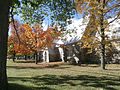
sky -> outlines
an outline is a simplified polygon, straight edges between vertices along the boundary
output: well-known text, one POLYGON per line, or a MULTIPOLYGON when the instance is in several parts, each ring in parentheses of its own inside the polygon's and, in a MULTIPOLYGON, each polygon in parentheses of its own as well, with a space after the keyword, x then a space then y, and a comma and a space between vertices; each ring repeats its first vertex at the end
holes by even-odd
MULTIPOLYGON (((67 24, 67 29, 68 31, 72 31, 73 29, 73 32, 69 34, 67 34, 62 38, 65 39, 66 37, 66 41, 70 41, 71 39, 76 37, 76 39, 80 39, 81 38, 86 26, 85 23, 83 26, 83 19, 82 19, 80 14, 76 14, 74 17, 74 18, 71 19, 72 23, 68 25, 67 24)), ((44 30, 46 30, 48 26, 48 24, 50 24, 50 22, 48 20, 48 18, 46 18, 42 25, 44 30)), ((19 21, 21 22, 21 20, 20 16, 15 15, 14 18, 19 21)))
MULTIPOLYGON (((72 24, 67 25, 67 30, 70 31, 74 30, 72 33, 68 34, 67 34, 62 38, 66 38, 67 41, 69 41, 73 38, 78 37, 76 38, 81 38, 83 33, 84 33, 86 26, 89 20, 87 16, 86 21, 87 22, 83 23, 84 22, 80 15, 75 15, 75 16, 72 20, 71 18, 72 24)), ((112 29, 112 31, 116 29, 120 29, 120 20, 119 20, 117 21, 116 21, 112 23, 111 22, 110 29, 111 31, 112 29)), ((43 23, 42 25, 44 30, 46 30, 48 26, 48 23, 51 23, 47 21, 49 19, 46 19, 43 23)), ((20 20, 20 16, 15 15, 14 18, 18 20, 19 22, 20 20)), ((106 34, 109 34, 110 38, 111 37, 113 33, 112 32, 110 32, 106 34)), ((116 33, 120 36, 120 32, 116 33)), ((110 19, 107 21, 112 21, 110 19)))
MULTIPOLYGON (((42 25, 44 30, 47 29, 49 23, 50 25, 51 21, 49 18, 49 16, 44 19, 46 20, 44 20, 42 25)), ((74 15, 74 18, 72 20, 74 19, 75 21, 81 19, 82 15, 77 13, 74 15)), ((18 14, 20 15, 14 15, 14 19, 18 20, 18 21, 22 22, 22 19, 19 17, 22 15, 18 14)))

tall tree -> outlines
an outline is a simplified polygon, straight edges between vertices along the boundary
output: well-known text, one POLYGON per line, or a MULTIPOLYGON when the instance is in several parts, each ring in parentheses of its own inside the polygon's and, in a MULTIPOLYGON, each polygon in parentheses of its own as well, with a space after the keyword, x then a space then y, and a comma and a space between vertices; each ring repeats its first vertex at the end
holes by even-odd
POLYGON ((93 15, 95 15, 96 18, 95 21, 92 22, 96 22, 97 26, 99 29, 101 40, 101 44, 100 42, 101 46, 101 68, 104 69, 105 69, 105 44, 106 46, 105 41, 106 43, 105 36, 106 36, 105 33, 106 28, 110 26, 108 25, 113 22, 117 19, 119 18, 120 14, 120 1, 118 0, 76 0, 77 9, 79 12, 83 12, 85 16, 86 14, 90 16, 93 15), (108 19, 112 18, 110 19, 113 19, 109 22, 108 23, 108 19))
POLYGON ((17 20, 14 24, 12 22, 10 25, 11 31, 11 35, 9 37, 9 42, 8 40, 9 44, 9 52, 13 53, 14 56, 14 53, 19 54, 35 53, 36 58, 35 59, 35 63, 37 64, 38 55, 39 51, 45 48, 46 47, 52 46, 50 45, 54 42, 52 41, 57 38, 60 34, 60 32, 55 29, 57 28, 49 28, 45 31, 43 31, 43 30, 39 24, 36 24, 31 27, 29 24, 19 24, 17 20), (17 34, 18 32, 19 38, 18 40, 17 34), (16 34, 15 29, 16 28, 17 32, 16 34), (15 28, 14 27, 15 25, 15 28))
POLYGON ((0 90, 7 90, 7 81, 6 66, 7 52, 7 42, 8 38, 7 40, 8 36, 8 32, 9 18, 9 11, 10 5, 9 0, 0 0, 0 12, 1 10, 0 17, 0 90))
MULTIPOLYGON (((32 2, 33 0, 10 0, 12 1, 8 0, 0 0, 0 12, 1 10, 0 17, 0 89, 3 90, 7 90, 7 80, 6 67, 7 51, 7 47, 8 33, 9 17, 9 15, 10 7, 17 6, 15 5, 20 5, 21 2, 23 6, 23 4, 25 5, 29 4, 28 3, 32 5, 33 7, 37 7, 35 6, 39 7, 38 5, 44 1, 44 2, 48 1, 51 2, 54 0, 45 0, 47 1, 43 0, 34 0, 34 2, 36 2, 36 4, 32 2)), ((55 0, 55 2, 54 2, 56 5, 57 6, 56 2, 61 2, 61 0, 55 0)), ((13 9, 11 9, 11 14, 13 14, 12 11, 13 13, 13 9)), ((64 0, 67 1, 69 0, 64 0)))

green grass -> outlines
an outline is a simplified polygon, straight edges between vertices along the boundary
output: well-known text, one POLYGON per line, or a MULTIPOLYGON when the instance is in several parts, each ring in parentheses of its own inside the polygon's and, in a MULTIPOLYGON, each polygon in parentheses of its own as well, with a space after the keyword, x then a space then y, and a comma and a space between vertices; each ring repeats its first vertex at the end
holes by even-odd
POLYGON ((54 65, 46 65, 46 64, 42 66, 42 64, 35 65, 34 63, 21 63, 23 62, 17 63, 13 63, 13 62, 9 60, 7 65, 9 86, 9 90, 120 90, 120 65, 107 65, 107 70, 104 71, 100 69, 101 68, 96 65, 89 65, 85 66, 85 65, 80 66, 60 64, 54 65), (44 66, 46 67, 43 67, 44 66))

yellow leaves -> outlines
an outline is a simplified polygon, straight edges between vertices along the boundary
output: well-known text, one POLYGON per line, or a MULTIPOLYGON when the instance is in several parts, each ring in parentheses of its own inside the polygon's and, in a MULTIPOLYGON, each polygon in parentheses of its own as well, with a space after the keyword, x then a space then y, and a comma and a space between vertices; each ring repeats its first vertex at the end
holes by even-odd
POLYGON ((83 6, 84 1, 83 3, 83 0, 76 0, 76 10, 81 13, 82 13, 83 9, 82 4, 83 6))
POLYGON ((96 4, 95 0, 94 0, 90 2, 89 3, 90 8, 91 7, 95 7, 96 4))
POLYGON ((93 13, 90 17, 89 23, 88 24, 83 35, 81 39, 82 44, 82 48, 91 48, 99 46, 98 45, 96 38, 96 33, 98 30, 97 26, 98 28, 98 23, 96 22, 96 18, 94 14, 93 13), (96 43, 96 44, 95 45, 95 43, 96 43))

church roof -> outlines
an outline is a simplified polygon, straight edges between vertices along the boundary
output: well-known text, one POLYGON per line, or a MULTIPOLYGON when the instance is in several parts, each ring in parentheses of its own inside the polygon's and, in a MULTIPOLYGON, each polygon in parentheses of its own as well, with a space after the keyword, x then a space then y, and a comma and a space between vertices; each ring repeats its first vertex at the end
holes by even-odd
POLYGON ((80 41, 81 38, 78 36, 74 37, 73 37, 68 40, 64 40, 60 39, 58 40, 54 40, 54 42, 53 43, 61 45, 67 45, 75 43, 79 41, 80 41))

